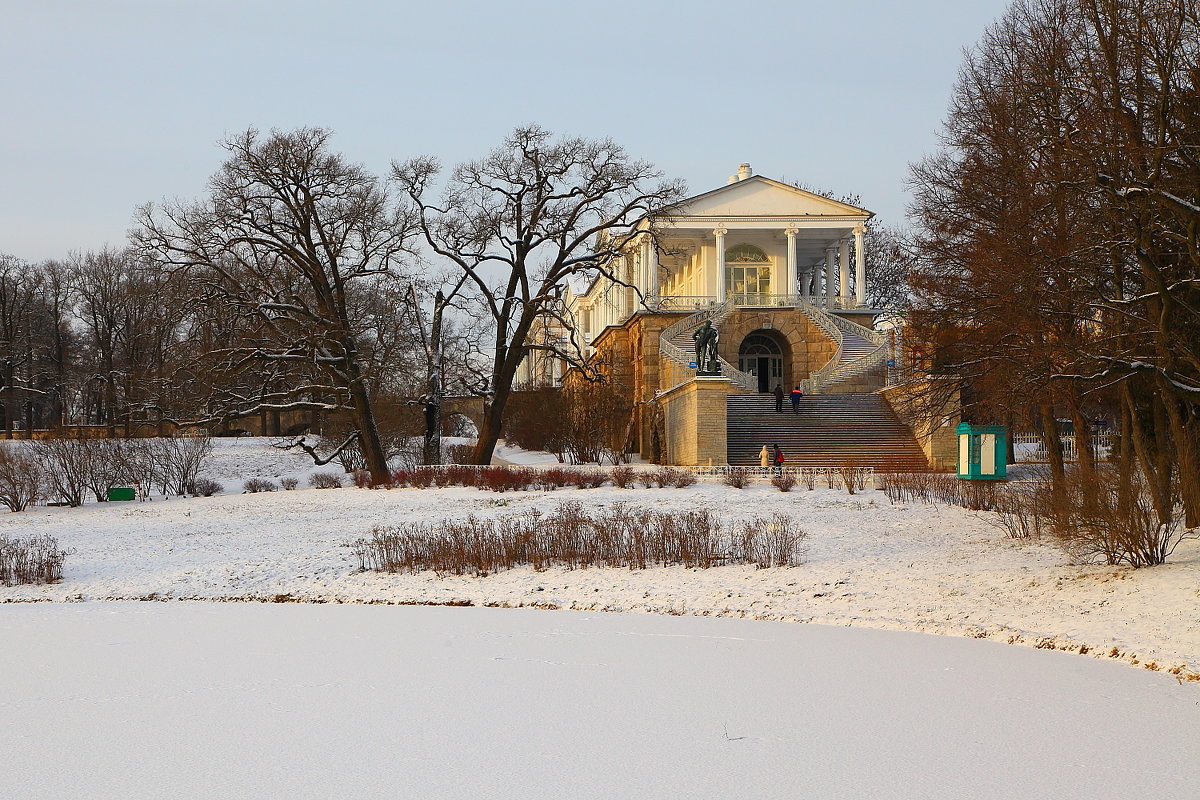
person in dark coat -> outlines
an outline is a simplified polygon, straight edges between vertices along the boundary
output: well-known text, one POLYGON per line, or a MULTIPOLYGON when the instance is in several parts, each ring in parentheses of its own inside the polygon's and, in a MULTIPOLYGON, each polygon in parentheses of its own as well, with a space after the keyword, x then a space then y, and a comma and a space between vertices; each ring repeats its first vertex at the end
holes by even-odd
POLYGON ((775 401, 775 409, 777 413, 781 413, 783 410, 784 391, 781 383, 777 383, 774 391, 775 401))
POLYGON ((793 413, 798 413, 800 400, 803 398, 803 393, 799 386, 795 385, 790 395, 790 396, 793 413))
POLYGON ((783 454, 778 444, 773 445, 774 451, 774 456, 773 460, 776 474, 782 474, 783 466, 785 459, 783 454))

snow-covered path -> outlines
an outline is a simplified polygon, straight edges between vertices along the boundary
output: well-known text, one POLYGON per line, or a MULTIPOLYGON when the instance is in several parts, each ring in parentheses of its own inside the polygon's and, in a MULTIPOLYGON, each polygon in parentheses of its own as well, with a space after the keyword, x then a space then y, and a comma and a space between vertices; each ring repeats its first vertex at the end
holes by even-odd
POLYGON ((369 606, 121 602, 6 606, 0 609, 0 719, 0 796, 30 798, 352 797, 487 798, 987 798, 1194 797, 1200 774, 1200 710, 1195 691, 1165 676, 1069 655, 964 639, 906 633, 727 619, 515 610, 369 606))

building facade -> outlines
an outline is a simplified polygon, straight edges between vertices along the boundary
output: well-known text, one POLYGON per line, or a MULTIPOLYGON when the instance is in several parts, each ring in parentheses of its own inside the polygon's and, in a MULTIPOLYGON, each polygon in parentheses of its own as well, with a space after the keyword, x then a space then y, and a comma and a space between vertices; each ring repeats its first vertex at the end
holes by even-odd
MULTIPOLYGON (((879 414, 896 419, 883 397, 891 358, 889 335, 873 328, 878 311, 867 307, 866 230, 873 213, 753 173, 749 164, 742 164, 725 186, 689 198, 639 223, 639 231, 609 270, 612 278, 595 274, 586 285, 567 287, 567 306, 585 355, 614 379, 630 386, 634 400, 634 447, 644 458, 675 464, 746 463, 750 449, 756 461, 762 438, 787 439, 795 452, 812 450, 810 461, 866 460, 869 449, 833 447, 847 432, 835 424, 814 431, 815 411, 805 418, 806 429, 798 431, 799 419, 762 417, 760 427, 744 430, 767 406, 773 412, 774 390, 801 387, 811 412, 820 398, 852 398, 842 405, 882 404, 879 414), (717 328, 720 374, 701 374, 693 342, 694 332, 708 321, 717 328)), ((522 366, 526 384, 551 384, 572 378, 564 362, 541 355, 522 366)), ((909 446, 896 465, 918 469, 921 460, 909 446)), ((541 335, 565 337, 566 332, 547 329, 541 335)))

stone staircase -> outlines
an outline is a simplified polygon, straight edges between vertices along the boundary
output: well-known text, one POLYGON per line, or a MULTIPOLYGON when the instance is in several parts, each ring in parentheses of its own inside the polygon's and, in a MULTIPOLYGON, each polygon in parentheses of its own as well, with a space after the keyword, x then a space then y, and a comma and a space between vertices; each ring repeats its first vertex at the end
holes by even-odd
MULTIPOLYGON (((820 328, 838 347, 835 357, 802 382, 807 394, 825 394, 831 392, 861 392, 879 388, 887 381, 883 368, 888 355, 883 334, 836 316, 800 297, 791 297, 780 306, 798 309, 820 328)), ((662 331, 660 345, 661 354, 685 368, 694 357, 693 333, 705 320, 710 321, 720 330, 722 324, 737 308, 730 301, 710 306, 675 322, 662 331)), ((730 363, 721 358, 721 373, 740 389, 752 392, 757 389, 757 378, 752 374, 739 371, 730 363)))
POLYGON ((793 414, 789 401, 785 399, 784 413, 776 413, 773 394, 730 394, 727 399, 728 460, 731 465, 759 466, 761 447, 778 444, 784 454, 787 467, 835 467, 848 462, 886 472, 928 471, 930 467, 921 448, 909 428, 900 421, 886 400, 876 394, 832 394, 808 395, 800 402, 799 414, 793 414))

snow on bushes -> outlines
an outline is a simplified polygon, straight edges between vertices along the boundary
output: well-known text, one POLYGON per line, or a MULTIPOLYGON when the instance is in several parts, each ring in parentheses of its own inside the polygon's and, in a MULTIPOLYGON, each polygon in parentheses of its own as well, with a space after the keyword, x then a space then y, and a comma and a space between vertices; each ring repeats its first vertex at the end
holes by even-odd
POLYGON ((273 481, 257 477, 246 480, 243 485, 245 493, 252 493, 271 492, 275 491, 278 487, 273 481))
POLYGON ((649 567, 679 565, 690 568, 707 568, 729 564, 753 564, 761 568, 799 565, 807 533, 783 513, 726 525, 705 508, 681 513, 659 512, 618 503, 589 515, 578 502, 564 502, 547 515, 536 512, 485 519, 445 520, 435 523, 414 522, 374 529, 369 538, 360 539, 353 544, 361 569, 394 572, 484 575, 524 565, 540 570, 555 566, 574 568, 602 566, 644 569, 649 567))

